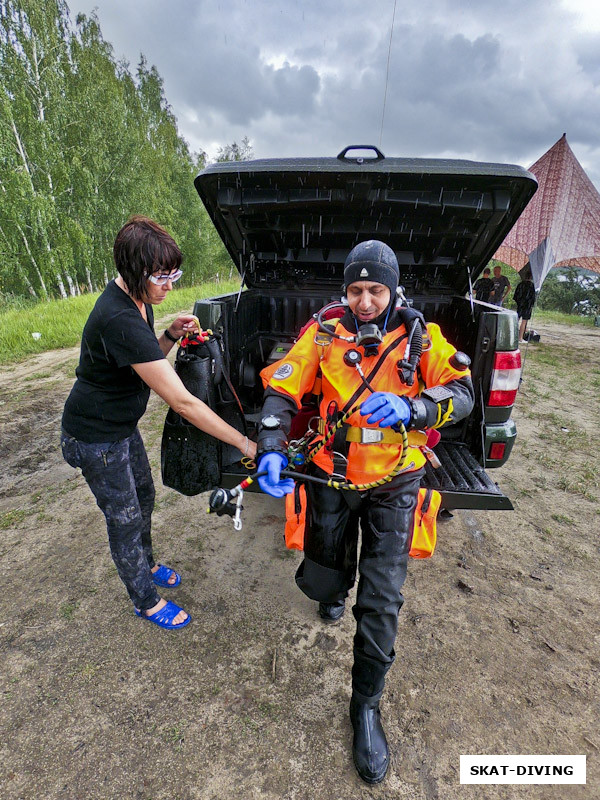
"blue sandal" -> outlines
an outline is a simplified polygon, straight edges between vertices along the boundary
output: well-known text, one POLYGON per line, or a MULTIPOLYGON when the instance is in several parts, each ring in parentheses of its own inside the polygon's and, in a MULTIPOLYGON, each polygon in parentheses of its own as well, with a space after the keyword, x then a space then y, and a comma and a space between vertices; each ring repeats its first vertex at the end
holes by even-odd
POLYGON ((181 576, 172 569, 161 564, 159 568, 156 572, 152 574, 152 578, 155 585, 166 588, 173 588, 177 586, 181 583, 181 576), (169 583, 169 579, 172 575, 176 575, 176 579, 174 583, 169 583))
POLYGON ((157 625, 162 628, 169 629, 177 629, 182 628, 188 624, 191 620, 189 613, 187 617, 183 622, 177 624, 173 624, 173 620, 182 609, 170 601, 167 601, 166 605, 160 610, 149 616, 134 608, 136 615, 145 619, 157 625))

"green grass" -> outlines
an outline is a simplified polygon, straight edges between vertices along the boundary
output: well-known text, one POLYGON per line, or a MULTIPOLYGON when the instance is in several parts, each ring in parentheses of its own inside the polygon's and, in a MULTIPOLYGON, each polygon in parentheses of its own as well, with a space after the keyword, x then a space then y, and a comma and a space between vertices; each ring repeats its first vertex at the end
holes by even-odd
MULTIPOLYGON (((29 356, 51 350, 76 346, 81 340, 81 334, 87 318, 95 303, 99 293, 60 300, 48 301, 0 310, 0 365, 6 365, 23 360, 29 356), (40 338, 33 338, 32 333, 40 333, 40 338)), ((155 320, 170 316, 175 317, 178 313, 191 313, 195 300, 235 291, 240 286, 238 281, 212 282, 189 288, 178 288, 171 292, 160 306, 155 307, 155 320)))
MULTIPOLYGON (((562 344, 558 344, 551 342, 540 342, 528 352, 527 358, 535 366, 539 366, 543 370, 543 374, 540 379, 546 382, 548 373, 548 366, 564 372, 565 365, 569 365, 570 371, 579 368, 587 375, 589 372, 589 355, 584 349, 574 348, 562 344)), ((532 374, 537 377, 535 370, 532 374)))
POLYGON ((560 524, 572 527, 574 526, 574 522, 568 517, 564 515, 560 514, 551 514, 552 519, 560 523, 560 524))
POLYGON ((23 378, 23 382, 28 382, 53 377, 54 373, 51 371, 45 372, 38 372, 23 378))
POLYGON ((8 511, 7 511, 0 514, 0 530, 2 530, 10 528, 22 521, 31 513, 24 509, 13 509, 8 511))
POLYGON ((556 421, 556 415, 548 415, 545 417, 540 415, 539 419, 542 424, 546 418, 549 422, 542 428, 538 434, 539 441, 545 441, 559 449, 558 452, 563 453, 567 451, 573 451, 581 453, 585 453, 589 442, 589 437, 585 430, 581 429, 576 426, 571 424, 566 430, 562 430, 565 421, 561 420, 556 421))
POLYGON ((60 606, 59 610, 60 616, 64 619, 69 621, 73 619, 76 611, 79 605, 78 601, 67 601, 60 606))
POLYGON ((589 489, 590 482, 588 476, 584 473, 573 470, 569 470, 567 473, 559 478, 556 483, 557 488, 567 493, 582 497, 592 502, 596 502, 596 497, 589 489))
POLYGON ((174 725, 174 726, 161 730, 161 737, 165 742, 174 746, 178 749, 181 747, 185 739, 185 733, 184 728, 180 725, 174 725))
POLYGON ((528 327, 535 327, 536 322, 540 323, 544 322, 589 327, 594 327, 594 317, 570 314, 552 310, 543 310, 536 308, 533 315, 534 317, 528 327))

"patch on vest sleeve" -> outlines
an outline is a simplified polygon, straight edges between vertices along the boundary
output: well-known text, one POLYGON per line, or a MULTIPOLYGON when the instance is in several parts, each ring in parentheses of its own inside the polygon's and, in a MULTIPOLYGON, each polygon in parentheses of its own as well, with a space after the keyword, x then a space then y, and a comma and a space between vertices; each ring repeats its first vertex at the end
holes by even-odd
POLYGON ((288 363, 284 363, 277 369, 273 375, 273 378, 279 380, 284 380, 290 377, 294 370, 293 365, 288 363))

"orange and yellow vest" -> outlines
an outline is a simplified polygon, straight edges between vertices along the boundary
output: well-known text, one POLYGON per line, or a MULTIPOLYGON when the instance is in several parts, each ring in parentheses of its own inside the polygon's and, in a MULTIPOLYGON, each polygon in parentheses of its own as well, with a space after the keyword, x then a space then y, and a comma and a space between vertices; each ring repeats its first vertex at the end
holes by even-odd
MULTIPOLYGON (((341 413, 363 402, 370 393, 355 368, 344 363, 343 357, 347 350, 356 348, 354 344, 335 338, 324 344, 318 328, 316 321, 305 332, 282 360, 265 368, 261 373, 264 386, 291 397, 299 409, 303 396, 314 392, 315 383, 319 374, 321 378, 319 412, 322 419, 326 419, 329 406, 334 401, 341 413)), ((415 398, 424 388, 447 384, 470 374, 468 370, 457 371, 448 361, 457 350, 443 336, 438 324, 430 323, 424 336, 424 350, 419 365, 419 379, 410 387, 400 381, 396 362, 404 358, 407 341, 405 325, 385 334, 377 355, 363 358, 361 368, 374 390, 415 398), (374 369, 384 351, 386 355, 378 369, 374 369)), ((361 484, 377 480, 388 475, 398 463, 400 448, 399 443, 371 443, 349 442, 346 478, 350 483, 361 484)), ((406 465, 409 472, 422 467, 426 459, 419 445, 409 445, 410 450, 406 465)), ((330 475, 333 470, 332 456, 327 448, 321 448, 313 462, 330 475)), ((370 425, 358 410, 346 420, 350 426, 377 429, 377 425, 370 425)), ((353 335, 338 321, 335 325, 335 332, 343 336, 353 335)), ((453 422, 451 414, 444 424, 453 422)))

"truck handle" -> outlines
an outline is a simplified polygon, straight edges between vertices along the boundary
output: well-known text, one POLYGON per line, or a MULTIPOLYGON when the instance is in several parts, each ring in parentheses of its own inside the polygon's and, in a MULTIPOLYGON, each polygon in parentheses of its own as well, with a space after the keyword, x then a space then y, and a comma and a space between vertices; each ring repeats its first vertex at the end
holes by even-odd
POLYGON ((367 162, 377 162, 386 158, 384 155, 376 146, 370 145, 350 145, 343 149, 337 156, 338 160, 360 164, 367 162), (352 150, 370 150, 375 152, 375 157, 366 158, 362 156, 348 157, 347 153, 352 150))

